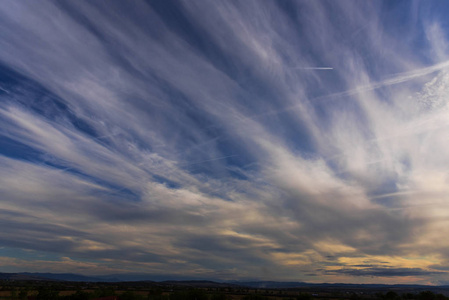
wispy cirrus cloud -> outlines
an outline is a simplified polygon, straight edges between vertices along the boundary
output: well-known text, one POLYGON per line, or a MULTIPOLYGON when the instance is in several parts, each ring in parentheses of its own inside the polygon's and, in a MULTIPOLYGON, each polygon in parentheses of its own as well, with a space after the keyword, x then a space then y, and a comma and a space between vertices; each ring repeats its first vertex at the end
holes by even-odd
POLYGON ((411 275, 406 279, 415 282, 444 281, 446 276, 440 267, 447 265, 445 234, 447 181, 447 92, 449 87, 446 36, 438 8, 428 4, 406 7, 401 4, 317 1, 309 2, 203 1, 111 3, 59 3, 50 1, 37 3, 11 2, 0 8, 0 25, 5 29, 0 39, 0 125, 0 180, 2 221, 8 229, 0 233, 0 244, 5 247, 51 253, 59 258, 44 267, 39 258, 8 258, 11 270, 29 268, 58 271, 65 262, 69 270, 99 273, 135 272, 192 277, 283 279, 341 282, 369 282, 374 275, 377 282, 391 282, 391 276, 411 275), (388 264, 359 270, 354 263, 383 256, 388 264), (403 30, 396 17, 406 23, 416 30, 403 30))

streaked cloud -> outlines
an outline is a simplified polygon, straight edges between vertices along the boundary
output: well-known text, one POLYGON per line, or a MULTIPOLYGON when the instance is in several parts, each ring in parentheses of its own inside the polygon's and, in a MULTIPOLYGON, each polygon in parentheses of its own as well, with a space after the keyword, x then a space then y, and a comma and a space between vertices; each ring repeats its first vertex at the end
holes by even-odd
POLYGON ((9 271, 65 271, 97 274, 126 272, 192 278, 294 280, 320 282, 396 282, 434 283, 448 281, 447 212, 449 146, 447 142, 449 82, 445 14, 449 7, 440 3, 403 3, 343 1, 213 1, 116 2, 101 3, 81 2, 9 2, 0 8, 0 105, 0 214, 4 230, 0 234, 0 245, 7 250, 0 258, 9 271))

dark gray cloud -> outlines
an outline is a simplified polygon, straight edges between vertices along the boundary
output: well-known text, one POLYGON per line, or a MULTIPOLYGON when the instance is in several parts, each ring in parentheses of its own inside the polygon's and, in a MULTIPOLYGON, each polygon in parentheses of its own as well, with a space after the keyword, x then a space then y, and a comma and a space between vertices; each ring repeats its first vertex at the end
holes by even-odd
POLYGON ((393 277, 416 276, 431 276, 436 275, 445 274, 445 272, 424 270, 419 268, 393 268, 371 267, 365 267, 367 268, 355 269, 343 269, 328 271, 330 273, 336 273, 348 275, 353 276, 359 276, 380 277, 393 277))

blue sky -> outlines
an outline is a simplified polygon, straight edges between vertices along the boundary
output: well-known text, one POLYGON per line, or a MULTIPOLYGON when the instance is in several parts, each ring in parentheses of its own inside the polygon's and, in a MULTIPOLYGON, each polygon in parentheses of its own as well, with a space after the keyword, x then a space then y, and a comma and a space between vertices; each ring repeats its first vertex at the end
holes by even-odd
POLYGON ((448 1, 178 1, 70 1, 9 1, 0 7, 0 218, 0 263, 2 272, 71 272, 90 275, 125 273, 140 273, 169 278, 291 280, 316 282, 443 284, 449 282, 449 243, 447 239, 449 216, 449 146, 447 136, 449 121, 448 1))

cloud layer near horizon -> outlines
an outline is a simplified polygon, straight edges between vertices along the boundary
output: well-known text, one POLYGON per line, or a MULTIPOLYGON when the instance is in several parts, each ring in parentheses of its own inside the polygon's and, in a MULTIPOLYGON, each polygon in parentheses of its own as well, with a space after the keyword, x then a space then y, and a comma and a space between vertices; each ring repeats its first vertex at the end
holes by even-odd
POLYGON ((130 272, 203 278, 236 279, 242 278, 340 282, 398 282, 436 283, 448 280, 449 257, 447 236, 449 180, 449 145, 447 141, 449 77, 448 45, 443 3, 402 3, 346 1, 188 1, 86 2, 10 2, 0 7, 0 164, 1 264, 9 271, 68 271, 93 274, 130 272))

